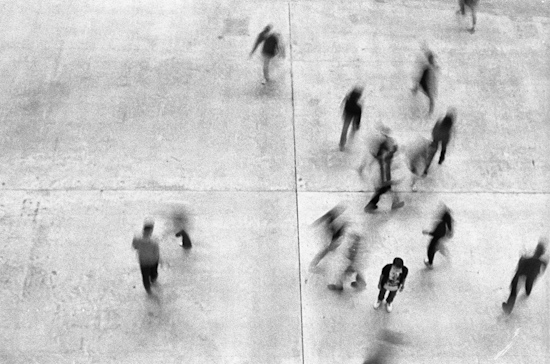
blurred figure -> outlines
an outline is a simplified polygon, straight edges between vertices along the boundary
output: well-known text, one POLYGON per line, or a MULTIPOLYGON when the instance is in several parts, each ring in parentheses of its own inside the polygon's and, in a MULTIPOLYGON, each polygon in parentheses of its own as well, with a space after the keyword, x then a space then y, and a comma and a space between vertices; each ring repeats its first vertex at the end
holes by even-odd
POLYGON ((340 217, 344 211, 344 207, 339 204, 333 208, 314 222, 313 225, 323 225, 326 234, 330 239, 330 243, 318 253, 316 255, 310 264, 310 270, 313 270, 319 263, 329 252, 333 251, 339 247, 341 243, 340 239, 344 234, 348 224, 336 220, 340 217))
POLYGON ((379 340, 381 341, 377 348, 375 349, 373 354, 366 359, 362 364, 390 364, 392 359, 395 348, 392 346, 396 345, 400 345, 404 344, 403 335, 399 333, 386 329, 383 329, 379 334, 379 340))
POLYGON ((362 112, 362 107, 359 102, 362 95, 363 89, 359 87, 355 87, 354 89, 347 94, 342 103, 344 105, 343 112, 343 126, 339 146, 340 151, 343 151, 345 147, 348 131, 351 122, 352 126, 350 136, 351 139, 360 127, 360 123, 362 112))
POLYGON ((428 139, 423 137, 419 137, 406 151, 408 162, 408 167, 413 175, 411 181, 411 187, 412 191, 416 191, 416 184, 419 179, 425 177, 424 171, 428 165, 428 161, 432 158, 435 153, 433 150, 433 143, 428 139))
POLYGON ((424 61, 419 74, 419 77, 415 83, 411 91, 415 96, 419 88, 428 97, 429 101, 429 114, 431 115, 434 109, 435 103, 435 99, 437 83, 436 71, 438 67, 435 62, 435 57, 432 51, 426 47, 424 50, 425 61, 424 61))
POLYGON ((341 275, 340 275, 336 284, 329 284, 328 288, 332 290, 343 291, 343 283, 344 279, 348 276, 355 275, 355 279, 351 282, 351 286, 359 290, 363 290, 366 286, 366 283, 363 277, 357 264, 357 258, 361 241, 361 237, 356 234, 350 234, 351 244, 346 252, 347 266, 341 275))
POLYGON ((158 276, 159 252, 159 246, 157 241, 152 236, 154 226, 154 222, 151 220, 146 220, 143 227, 142 237, 134 237, 132 244, 132 247, 137 250, 144 288, 148 294, 151 294, 151 284, 155 283, 158 276))
POLYGON ((456 119, 456 110, 454 107, 450 107, 447 112, 445 116, 437 121, 432 130, 432 143, 430 147, 430 153, 424 172, 424 176, 427 175, 430 166, 435 154, 439 148, 440 143, 441 145, 441 150, 439 159, 438 164, 441 165, 445 159, 446 152, 447 146, 450 140, 456 119))
POLYGON ((444 250, 444 247, 441 246, 441 240, 447 237, 452 237, 453 233, 451 211, 447 206, 443 205, 440 211, 438 216, 436 225, 433 231, 422 230, 423 235, 428 235, 432 237, 428 245, 427 252, 427 258, 423 261, 427 267, 431 269, 433 268, 433 262, 435 254, 438 251, 444 250))
POLYGON ((392 264, 387 264, 382 270, 378 285, 379 293, 377 300, 374 304, 374 308, 377 309, 383 301, 387 291, 389 291, 388 297, 386 299, 386 308, 387 312, 391 312, 393 308, 392 303, 398 291, 403 291, 406 278, 408 274, 408 269, 401 258, 395 257, 392 264))
MULTIPOLYGON (((398 148, 394 139, 390 136, 391 130, 386 127, 382 127, 381 130, 382 138, 376 150, 374 157, 378 161, 380 172, 380 185, 375 190, 375 194, 364 208, 365 212, 371 212, 377 209, 377 205, 381 196, 387 192, 391 191, 391 185, 396 183, 391 179, 392 160, 398 148)), ((404 206, 404 202, 399 200, 398 196, 394 193, 393 194, 392 210, 400 208, 404 206)))
POLYGON ((469 29, 470 34, 475 32, 476 20, 476 14, 477 6, 479 2, 479 0, 459 0, 459 7, 460 7, 456 14, 459 15, 465 16, 465 6, 469 7, 471 11, 472 19, 472 28, 469 29))
POLYGON ((511 291, 507 302, 501 304, 505 314, 510 314, 514 307, 518 290, 518 285, 520 278, 525 280, 525 292, 527 296, 529 296, 535 281, 546 269, 548 261, 542 258, 546 251, 547 243, 545 239, 541 239, 537 245, 533 256, 529 257, 525 256, 525 255, 520 258, 516 271, 511 283, 511 291))
POLYGON ((179 208, 172 213, 171 218, 173 226, 174 231, 176 232, 175 237, 181 237, 182 240, 179 245, 184 249, 188 249, 192 248, 191 240, 188 233, 189 229, 189 216, 188 212, 181 208, 179 208))
POLYGON ((250 57, 251 57, 259 45, 263 43, 262 51, 263 61, 263 71, 264 79, 261 84, 264 84, 270 81, 269 72, 269 66, 272 59, 277 55, 279 55, 284 58, 285 56, 285 51, 284 47, 280 33, 273 32, 273 28, 271 24, 268 24, 259 34, 252 50, 250 53, 250 57))

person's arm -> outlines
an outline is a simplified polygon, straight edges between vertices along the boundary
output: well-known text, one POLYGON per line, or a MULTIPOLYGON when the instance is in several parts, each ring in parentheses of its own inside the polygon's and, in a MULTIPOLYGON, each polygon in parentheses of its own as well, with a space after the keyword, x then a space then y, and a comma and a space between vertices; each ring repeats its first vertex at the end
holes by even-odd
POLYGON ((138 239, 134 237, 132 243, 132 248, 137 250, 138 239))
POLYGON ((258 36, 255 43, 253 48, 249 56, 251 57, 257 48, 264 39, 264 32, 261 32, 258 36))
POLYGON ((401 276, 400 287, 400 291, 403 291, 405 283, 406 278, 408 274, 408 268, 404 266, 403 265, 401 276))
POLYGON ((391 264, 387 265, 382 269, 382 270, 378 285, 378 289, 381 289, 385 283, 386 283, 389 276, 389 271, 391 268, 391 264))

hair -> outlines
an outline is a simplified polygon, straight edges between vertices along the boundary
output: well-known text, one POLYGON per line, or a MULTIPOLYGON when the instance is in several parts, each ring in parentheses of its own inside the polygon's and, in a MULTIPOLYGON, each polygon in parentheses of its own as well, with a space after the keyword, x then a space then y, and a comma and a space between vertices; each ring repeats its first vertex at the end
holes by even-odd
POLYGON ((402 268, 404 264, 403 260, 401 258, 397 257, 393 260, 393 265, 397 267, 398 268, 402 268))
POLYGON ((545 254, 546 250, 546 241, 545 239, 541 239, 538 243, 536 248, 535 251, 535 256, 539 257, 545 254))
POLYGON ((146 232, 152 231, 154 227, 154 221, 150 219, 146 219, 143 226, 143 231, 146 232))

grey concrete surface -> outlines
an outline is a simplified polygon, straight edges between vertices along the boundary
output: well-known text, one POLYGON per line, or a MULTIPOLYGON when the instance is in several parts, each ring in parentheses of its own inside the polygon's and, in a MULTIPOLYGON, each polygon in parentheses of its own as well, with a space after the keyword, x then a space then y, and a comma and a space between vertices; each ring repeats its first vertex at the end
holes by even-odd
POLYGON ((550 363, 550 289, 547 271, 526 300, 521 296, 512 315, 504 316, 500 310, 520 255, 533 249, 539 237, 550 234, 549 166, 550 74, 550 6, 544 0, 480 2, 476 34, 465 32, 470 18, 457 19, 455 1, 228 1, 36 1, 0 0, 0 197, 0 363, 361 363, 378 348, 380 330, 388 329, 402 334, 404 344, 392 346, 393 363, 550 363), (364 291, 356 292, 348 286, 340 295, 326 289, 342 268, 345 244, 327 256, 315 273, 307 270, 312 258, 324 246, 320 230, 310 224, 342 200, 353 230, 362 236, 359 264, 368 284, 364 291), (407 205, 392 214, 388 197, 382 197, 378 214, 367 215, 361 211, 373 191, 376 175, 369 165, 361 178, 356 171, 379 122, 389 125, 402 151, 396 159, 394 175, 403 181, 395 188, 407 205), (413 194, 404 160, 407 149, 418 136, 426 136, 449 105, 458 109, 457 132, 442 166, 435 165, 413 194), (155 218, 163 262, 154 296, 146 297, 131 240, 146 217, 155 218), (457 232, 448 244, 449 257, 436 256, 435 270, 427 271, 422 262, 428 240, 420 231, 431 227, 434 211, 442 200, 453 210, 457 232), (421 45, 424 41, 435 51, 440 66, 438 94, 434 116, 427 115, 427 99, 410 93, 421 45), (405 290, 396 296, 393 313, 372 309, 380 269, 400 255, 410 270, 405 290), (286 45, 286 58, 277 60, 271 85, 261 85, 261 56, 248 57, 256 35, 269 22, 281 32, 286 45), (345 153, 337 151, 341 123, 340 102, 356 83, 365 87, 363 125, 345 153), (169 213, 184 206, 191 212, 193 248, 183 252, 173 234, 169 213))

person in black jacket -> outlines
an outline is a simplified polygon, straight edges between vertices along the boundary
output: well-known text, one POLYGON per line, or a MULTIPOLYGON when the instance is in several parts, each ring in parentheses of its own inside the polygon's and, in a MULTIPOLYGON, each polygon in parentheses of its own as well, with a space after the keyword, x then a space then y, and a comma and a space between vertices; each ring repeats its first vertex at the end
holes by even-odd
POLYGON ((546 241, 541 239, 537 245, 534 255, 530 257, 524 256, 521 257, 518 263, 517 269, 511 283, 511 291, 507 302, 502 303, 502 308, 506 314, 510 314, 514 307, 517 295, 519 279, 524 277, 525 281, 525 292, 528 297, 530 294, 534 283, 540 274, 544 272, 548 264, 547 260, 542 259, 542 257, 545 253, 546 249, 546 241))
POLYGON ((263 84, 270 81, 269 72, 269 66, 270 62, 276 55, 280 54, 284 58, 285 55, 284 48, 281 37, 279 33, 273 32, 271 23, 265 27, 263 31, 259 33, 253 48, 250 53, 250 57, 251 57, 259 45, 263 42, 262 52, 263 60, 263 69, 264 79, 263 84))
POLYGON ((386 292, 389 291, 388 297, 386 299, 386 308, 387 312, 392 312, 392 303, 398 291, 403 291, 405 282, 408 272, 408 268, 404 266, 402 258, 396 257, 391 264, 387 264, 382 270, 378 285, 379 293, 377 300, 374 304, 374 308, 377 309, 384 299, 386 292))
POLYGON ((437 121, 432 130, 432 143, 430 147, 430 154, 427 160, 426 166, 424 172, 424 176, 426 176, 429 168, 434 157, 441 143, 441 150, 438 164, 442 164, 444 162, 446 153, 447 146, 450 140, 456 119, 456 110, 454 107, 450 107, 447 112, 445 116, 437 121))
POLYGON ((340 151, 343 151, 345 147, 348 131, 350 124, 352 125, 351 133, 349 138, 352 138, 359 128, 362 112, 362 108, 359 103, 359 99, 361 98, 363 90, 359 87, 355 87, 345 98, 342 102, 344 106, 343 111, 343 126, 339 146, 340 151))
POLYGON ((433 231, 430 232, 424 229, 423 234, 428 235, 432 237, 428 246, 427 253, 427 257, 424 261, 425 265, 429 268, 433 268, 433 263, 434 257, 436 252, 440 250, 440 243, 442 239, 448 236, 451 237, 453 234, 452 221, 452 217, 449 209, 444 204, 439 215, 437 223, 433 231))
POLYGON ((435 63, 435 57, 432 51, 425 49, 425 55, 427 62, 423 65, 420 74, 420 76, 417 80, 412 90, 412 94, 416 94, 419 88, 428 97, 429 101, 429 114, 431 115, 434 109, 435 103, 436 84, 437 80, 436 76, 436 72, 437 67, 435 63))

